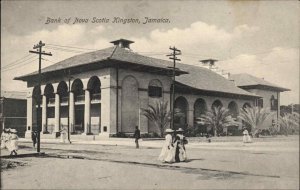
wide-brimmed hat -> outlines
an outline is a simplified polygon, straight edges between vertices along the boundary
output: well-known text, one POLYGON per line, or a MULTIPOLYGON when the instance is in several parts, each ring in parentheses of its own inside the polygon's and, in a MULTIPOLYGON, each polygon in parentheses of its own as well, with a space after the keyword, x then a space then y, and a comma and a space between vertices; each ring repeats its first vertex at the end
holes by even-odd
POLYGON ((10 130, 8 128, 4 128, 4 131, 7 132, 10 130))
POLYGON ((176 132, 183 132, 185 131, 181 128, 180 127, 177 131, 176 129, 176 132))
POLYGON ((175 131, 173 130, 168 128, 168 129, 165 130, 166 133, 171 133, 175 131))
POLYGON ((11 129, 9 130, 13 133, 17 133, 17 130, 15 129, 11 129))

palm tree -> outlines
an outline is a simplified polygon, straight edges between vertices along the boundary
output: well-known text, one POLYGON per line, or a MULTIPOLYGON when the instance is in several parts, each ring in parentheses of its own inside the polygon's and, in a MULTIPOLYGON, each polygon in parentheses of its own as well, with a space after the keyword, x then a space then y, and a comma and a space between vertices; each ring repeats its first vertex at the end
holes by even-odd
POLYGON ((240 114, 238 117, 251 127, 251 130, 255 136, 258 132, 258 131, 265 128, 263 125, 264 121, 270 117, 273 116, 274 113, 270 113, 266 111, 267 110, 259 107, 248 107, 244 108, 241 108, 240 110, 240 114))
POLYGON ((163 102, 159 101, 158 103, 157 101, 155 106, 150 105, 149 104, 147 109, 142 108, 143 114, 145 116, 151 121, 155 124, 155 126, 160 130, 160 134, 162 138, 165 129, 168 125, 170 121, 170 113, 167 109, 168 105, 168 102, 163 102))
POLYGON ((294 113, 290 114, 291 113, 285 113, 284 115, 279 117, 278 120, 280 127, 280 129, 284 132, 286 136, 291 132, 294 130, 295 131, 299 131, 299 115, 298 113, 294 113))
POLYGON ((207 111, 204 115, 201 115, 199 123, 209 125, 213 127, 214 135, 214 136, 218 136, 217 135, 218 130, 219 132, 223 130, 224 127, 233 126, 233 125, 237 126, 238 124, 238 122, 234 121, 228 109, 227 109, 220 106, 216 107, 213 107, 211 111, 207 111))

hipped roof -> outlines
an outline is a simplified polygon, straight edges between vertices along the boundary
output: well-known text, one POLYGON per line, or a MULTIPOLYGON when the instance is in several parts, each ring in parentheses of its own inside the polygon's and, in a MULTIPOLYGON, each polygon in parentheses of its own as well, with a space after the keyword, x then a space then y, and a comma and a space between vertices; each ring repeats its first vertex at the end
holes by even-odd
MULTIPOLYGON (((42 73, 44 74, 58 71, 92 64, 92 63, 100 65, 103 61, 118 61, 121 63, 129 63, 145 67, 164 70, 173 70, 167 67, 173 67, 173 62, 140 55, 129 50, 116 46, 112 47, 96 51, 82 54, 74 56, 59 62, 46 68, 42 69, 42 73)), ((250 97, 259 97, 255 95, 235 86, 232 82, 210 70, 205 68, 184 64, 179 64, 175 65, 180 69, 176 71, 177 75, 181 75, 176 77, 176 81, 184 86, 206 91, 224 94, 239 95, 250 97)), ((37 76, 38 72, 33 73, 14 78, 17 80, 29 81, 32 77, 37 76)), ((152 69, 147 69, 149 73, 152 69)), ((109 64, 104 66, 109 66, 110 62, 109 64)))
MULTIPOLYGON (((60 70, 65 70, 65 69, 77 67, 90 64, 95 63, 99 65, 104 64, 105 61, 119 61, 125 63, 129 63, 141 66, 168 71, 172 71, 168 67, 173 65, 169 61, 148 57, 141 55, 117 46, 81 54, 73 56, 50 66, 42 69, 41 71, 43 74, 60 70)), ((30 78, 38 74, 38 71, 32 73, 14 78, 17 80, 22 80, 26 81, 30 78)), ((187 72, 177 70, 175 74, 187 74, 187 72)))
POLYGON ((284 88, 269 82, 265 80, 254 76, 246 73, 243 73, 239 74, 234 74, 230 76, 230 79, 235 81, 236 86, 243 88, 262 88, 269 89, 282 92, 285 91, 290 91, 290 89, 284 88))
POLYGON ((224 93, 241 95, 250 96, 254 96, 259 97, 240 88, 236 87, 234 83, 228 80, 222 76, 206 68, 202 67, 185 64, 177 64, 178 68, 183 69, 188 72, 189 72, 189 74, 176 77, 176 81, 182 84, 196 89, 208 91, 213 92, 217 92, 224 93))

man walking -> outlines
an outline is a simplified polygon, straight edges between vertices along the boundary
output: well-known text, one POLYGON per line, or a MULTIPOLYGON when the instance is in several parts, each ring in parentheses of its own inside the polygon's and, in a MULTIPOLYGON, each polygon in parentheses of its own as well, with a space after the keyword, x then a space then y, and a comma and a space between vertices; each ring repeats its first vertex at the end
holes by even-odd
POLYGON ((136 146, 136 148, 139 148, 139 144, 138 140, 140 139, 140 129, 139 131, 138 126, 136 126, 136 129, 134 135, 136 146))
POLYGON ((37 142, 37 135, 35 131, 32 131, 31 136, 33 144, 33 148, 35 149, 35 146, 37 142))

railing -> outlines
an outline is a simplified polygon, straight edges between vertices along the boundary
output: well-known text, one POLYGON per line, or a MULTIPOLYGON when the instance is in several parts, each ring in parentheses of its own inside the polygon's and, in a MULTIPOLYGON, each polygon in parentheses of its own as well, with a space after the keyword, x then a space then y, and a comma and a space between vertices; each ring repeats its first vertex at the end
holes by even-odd
POLYGON ((68 103, 69 97, 62 97, 61 99, 61 103, 68 103))
POLYGON ((91 99, 93 101, 100 101, 101 99, 101 93, 96 93, 98 94, 92 94, 91 99))
POLYGON ((83 95, 77 95, 79 96, 75 96, 75 102, 83 102, 85 100, 85 96, 83 95))
POLYGON ((49 98, 48 104, 55 104, 55 98, 49 98))

